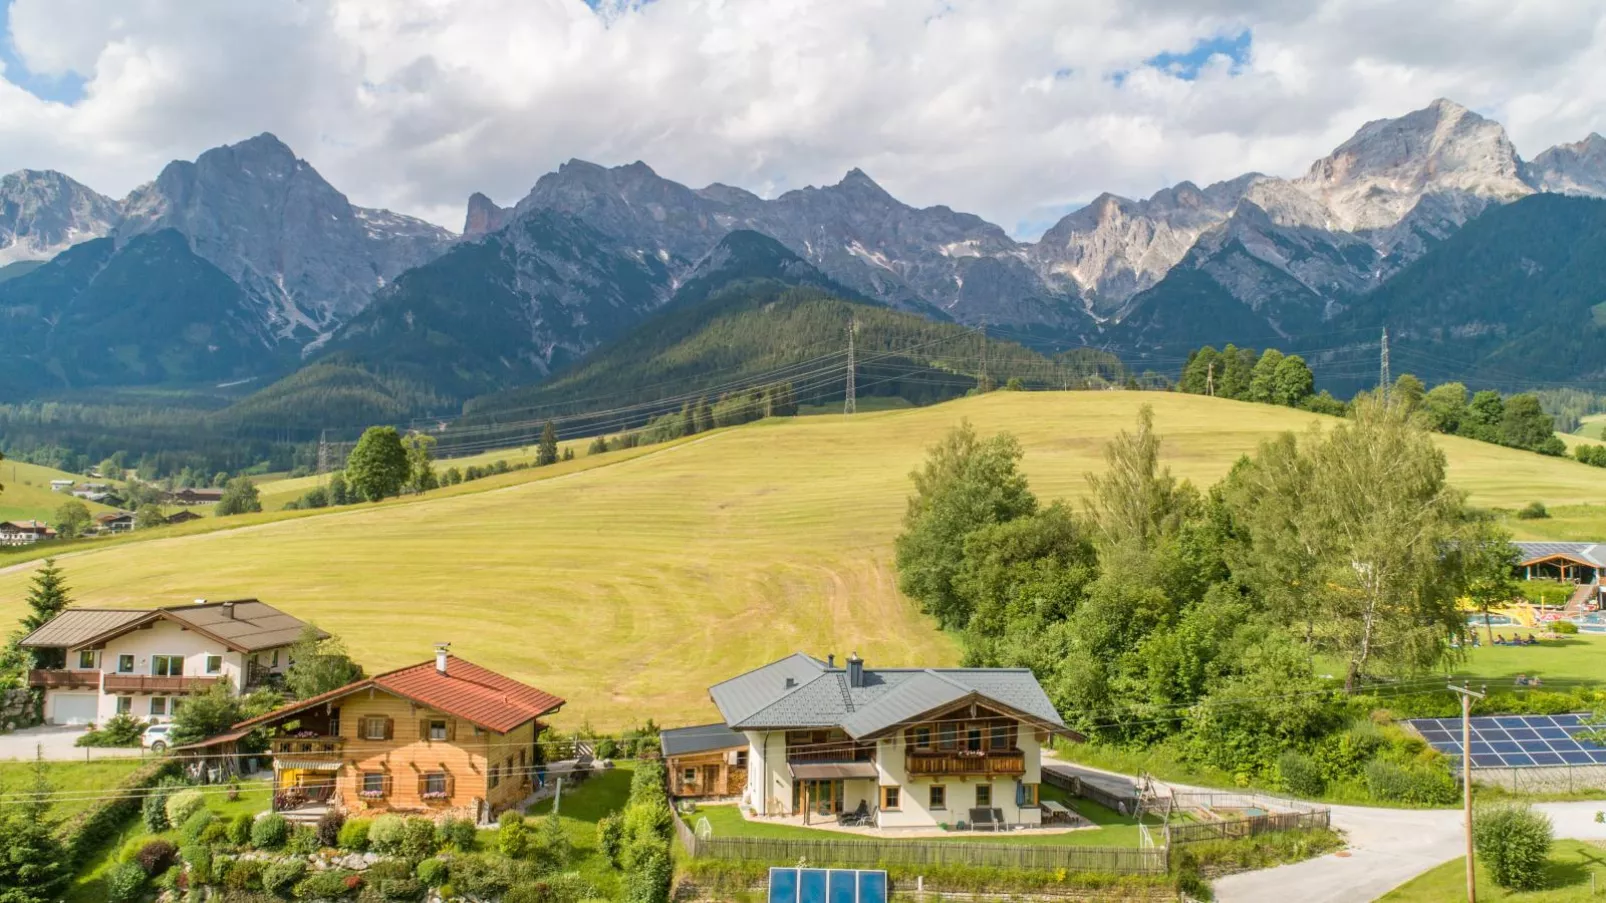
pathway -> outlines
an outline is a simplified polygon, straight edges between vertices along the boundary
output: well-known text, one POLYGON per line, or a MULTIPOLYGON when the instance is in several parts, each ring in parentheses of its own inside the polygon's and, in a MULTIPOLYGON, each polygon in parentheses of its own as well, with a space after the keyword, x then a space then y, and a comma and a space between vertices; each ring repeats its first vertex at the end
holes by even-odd
MULTIPOLYGON (((1338 853, 1275 868, 1232 875, 1213 882, 1219 903, 1284 903, 1293 898, 1305 903, 1368 903, 1427 870, 1465 854, 1464 826, 1460 809, 1417 810, 1331 805, 1331 825, 1346 835, 1348 847, 1338 853)), ((1606 809, 1606 801, 1539 803, 1534 808, 1551 817, 1557 838, 1606 839, 1606 824, 1594 822, 1595 813, 1606 809)), ((1045 759, 1044 767, 1088 782, 1130 787, 1131 778, 1078 765, 1045 759)), ((1209 790, 1178 784, 1170 785, 1180 790, 1209 790)))

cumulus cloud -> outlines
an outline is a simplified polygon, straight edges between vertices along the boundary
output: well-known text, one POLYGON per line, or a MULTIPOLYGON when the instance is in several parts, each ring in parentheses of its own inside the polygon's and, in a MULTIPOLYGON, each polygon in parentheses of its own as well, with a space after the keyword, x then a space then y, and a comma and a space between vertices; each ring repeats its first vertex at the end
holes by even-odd
POLYGON ((664 175, 697 186, 718 180, 768 194, 833 181, 857 165, 910 204, 945 204, 982 215, 1026 237, 1101 191, 1143 195, 1185 178, 1204 184, 1250 170, 1295 175, 1368 120, 1398 115, 1445 95, 1505 122, 1525 156, 1606 126, 1606 85, 1594 76, 1606 62, 1606 10, 1595 0, 1207 0, 656 0, 644 3, 570 0, 263 0, 254 3, 196 4, 180 0, 12 0, 8 14, 15 68, 85 80, 82 97, 55 103, 0 81, 0 170, 55 167, 116 196, 153 177, 165 162, 266 130, 278 134, 358 203, 414 213, 458 229, 466 196, 475 190, 512 204, 545 172, 573 156, 611 165, 643 159, 664 175), (1230 45, 1236 58, 1208 52, 1230 45))

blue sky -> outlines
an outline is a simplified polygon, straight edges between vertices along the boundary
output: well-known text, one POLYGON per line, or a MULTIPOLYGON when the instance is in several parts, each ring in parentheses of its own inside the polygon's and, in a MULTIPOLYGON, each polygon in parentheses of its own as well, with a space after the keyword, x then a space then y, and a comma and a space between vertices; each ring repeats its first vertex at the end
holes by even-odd
POLYGON ((1188 51, 1181 53, 1163 52, 1145 61, 1146 65, 1153 66, 1185 80, 1193 80, 1208 61, 1215 55, 1224 55, 1231 60, 1235 70, 1247 63, 1252 43, 1252 31, 1245 30, 1235 35, 1218 36, 1200 40, 1188 51))
POLYGON ((60 78, 32 74, 17 56, 10 40, 9 16, 11 0, 0 0, 0 61, 4 66, 4 78, 43 100, 72 103, 83 97, 84 79, 80 76, 70 73, 60 78))

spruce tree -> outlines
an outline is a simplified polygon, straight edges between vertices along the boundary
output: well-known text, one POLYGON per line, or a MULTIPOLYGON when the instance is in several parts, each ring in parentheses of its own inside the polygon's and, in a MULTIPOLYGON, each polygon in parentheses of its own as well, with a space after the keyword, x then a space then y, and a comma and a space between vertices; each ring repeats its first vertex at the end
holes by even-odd
POLYGON ((698 401, 695 411, 695 424, 696 432, 707 432, 715 427, 714 415, 706 397, 702 397, 698 401))
POLYGON ((687 401, 683 406, 681 414, 681 419, 680 436, 689 436, 696 433, 696 427, 695 418, 691 402, 687 401))
POLYGON ((538 449, 536 461, 537 466, 545 466, 558 462, 558 441, 555 426, 551 421, 547 421, 544 425, 538 449))
POLYGON ((64 897, 72 876, 67 866, 67 851, 55 832, 59 822, 51 813, 53 793, 42 758, 36 758, 31 787, 6 802, 0 796, 0 836, 6 839, 0 847, 0 899, 8 903, 52 903, 64 897))

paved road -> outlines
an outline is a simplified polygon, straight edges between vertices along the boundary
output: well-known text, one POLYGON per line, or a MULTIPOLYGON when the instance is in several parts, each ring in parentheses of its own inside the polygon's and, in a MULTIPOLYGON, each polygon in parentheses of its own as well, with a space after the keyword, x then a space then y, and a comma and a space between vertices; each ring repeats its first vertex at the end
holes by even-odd
MULTIPOLYGON (((1281 867, 1223 877, 1214 883, 1217 901, 1228 903, 1368 903, 1427 870, 1465 854, 1464 826, 1460 810, 1410 810, 1347 806, 1331 806, 1331 825, 1345 834, 1349 848, 1334 854, 1281 867)), ((1605 801, 1536 804, 1535 808, 1551 817, 1557 838, 1606 839, 1606 825, 1594 822, 1595 813, 1606 808, 1605 801)), ((1043 766, 1091 782, 1125 783, 1131 778, 1046 760, 1043 766)), ((1182 790, 1201 789, 1180 785, 1170 785, 1182 790)))
POLYGON ((32 760, 38 751, 42 753, 44 759, 54 761, 136 757, 142 754, 140 749, 97 748, 91 749, 74 747, 75 740, 85 732, 85 728, 69 726, 42 726, 19 730, 9 734, 0 734, 0 761, 11 760, 32 760))

